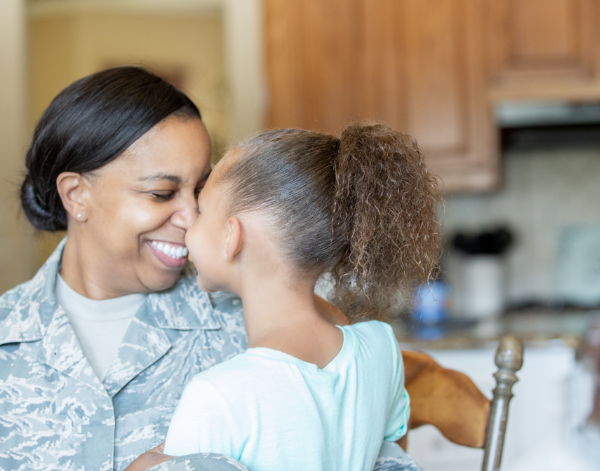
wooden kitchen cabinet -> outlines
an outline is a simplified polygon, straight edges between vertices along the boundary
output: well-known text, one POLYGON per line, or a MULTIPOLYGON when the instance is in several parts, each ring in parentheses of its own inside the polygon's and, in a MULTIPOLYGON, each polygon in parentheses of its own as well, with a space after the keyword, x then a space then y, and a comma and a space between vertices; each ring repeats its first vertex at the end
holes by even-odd
POLYGON ((267 74, 270 94, 268 125, 273 128, 300 127, 338 134, 349 122, 367 119, 383 121, 395 128, 416 137, 432 171, 442 177, 446 191, 472 191, 493 189, 498 183, 498 150, 486 75, 485 24, 485 0, 264 0, 267 74))
POLYGON ((489 65, 491 78, 492 94, 496 101, 507 99, 577 100, 600 100, 600 45, 599 40, 600 15, 599 0, 494 0, 486 3, 487 41, 489 45, 489 65))

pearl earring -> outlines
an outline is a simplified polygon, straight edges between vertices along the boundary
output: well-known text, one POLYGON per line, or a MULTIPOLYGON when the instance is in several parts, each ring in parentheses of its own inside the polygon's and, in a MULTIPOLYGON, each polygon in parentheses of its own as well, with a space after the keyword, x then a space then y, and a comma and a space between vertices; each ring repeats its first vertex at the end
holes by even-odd
POLYGON ((80 213, 76 215, 78 216, 76 217, 81 218, 82 216, 82 214, 80 213))

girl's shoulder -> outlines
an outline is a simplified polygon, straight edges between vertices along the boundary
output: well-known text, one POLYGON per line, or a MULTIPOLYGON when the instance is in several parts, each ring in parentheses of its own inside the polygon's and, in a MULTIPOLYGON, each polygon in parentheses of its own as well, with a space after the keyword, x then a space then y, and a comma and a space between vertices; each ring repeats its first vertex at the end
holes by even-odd
POLYGON ((357 323, 342 327, 346 337, 351 337, 353 354, 358 361, 367 365, 371 364, 386 365, 394 370, 398 368, 402 368, 402 358, 397 339, 391 326, 387 323, 375 320, 370 320, 357 323))
POLYGON ((378 339, 385 339, 393 343, 397 343, 392 327, 388 323, 376 320, 369 320, 341 327, 345 332, 351 332, 355 335, 367 341, 371 342, 378 339))

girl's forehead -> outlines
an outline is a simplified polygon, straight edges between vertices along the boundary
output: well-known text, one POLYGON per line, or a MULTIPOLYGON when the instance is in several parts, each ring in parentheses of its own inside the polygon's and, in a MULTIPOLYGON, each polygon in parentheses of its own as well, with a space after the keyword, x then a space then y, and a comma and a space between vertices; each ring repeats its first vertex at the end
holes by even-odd
POLYGON ((241 153, 241 151, 237 148, 233 148, 226 152, 226 153, 222 158, 217 165, 221 165, 222 167, 226 167, 234 163, 239 157, 241 153))
POLYGON ((211 173, 211 179, 214 180, 220 179, 221 177, 226 171, 229 168, 236 162, 238 158, 240 153, 238 149, 233 149, 228 151, 214 167, 211 173))

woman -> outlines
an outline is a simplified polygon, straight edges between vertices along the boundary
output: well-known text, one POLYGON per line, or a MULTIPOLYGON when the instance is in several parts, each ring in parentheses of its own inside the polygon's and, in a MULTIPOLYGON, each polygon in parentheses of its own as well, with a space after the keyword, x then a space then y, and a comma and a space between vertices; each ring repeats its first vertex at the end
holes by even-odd
MULTIPOLYGON (((67 236, 33 279, 0 296, 0 469, 123 469, 137 456, 163 441, 172 415, 185 384, 194 374, 246 350, 247 341, 239 299, 226 293, 205 293, 197 287, 192 271, 188 269, 184 235, 196 217, 196 199, 210 171, 211 143, 196 106, 183 94, 159 78, 139 68, 127 67, 105 70, 75 82, 60 93, 45 112, 37 126, 26 158, 27 174, 21 190, 22 206, 29 220, 39 230, 67 230, 67 236)), ((322 300, 319 304, 326 315, 337 315, 322 300)))

